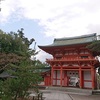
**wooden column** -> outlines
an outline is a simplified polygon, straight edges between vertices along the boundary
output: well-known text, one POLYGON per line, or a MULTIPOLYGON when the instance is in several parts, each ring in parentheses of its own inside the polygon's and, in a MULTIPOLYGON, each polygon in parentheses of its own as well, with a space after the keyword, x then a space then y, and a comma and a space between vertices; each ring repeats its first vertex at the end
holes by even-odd
POLYGON ((55 83, 56 81, 55 85, 57 85, 57 70, 55 70, 55 83))
POLYGON ((80 65, 79 72, 79 79, 80 85, 79 83, 80 88, 83 88, 83 84, 82 81, 83 83, 82 79, 83 81, 82 76, 82 72, 81 67, 80 65))
POLYGON ((64 73, 64 86, 68 86, 67 85, 68 81, 67 83, 67 78, 65 70, 63 71, 64 73))
POLYGON ((61 65, 60 74, 60 86, 62 86, 62 67, 61 65))
POLYGON ((79 83, 80 81, 79 87, 82 88, 83 88, 83 83, 84 85, 83 81, 84 83, 83 79, 84 81, 83 76, 83 72, 81 66, 79 69, 79 83))
POLYGON ((53 84, 53 80, 54 70, 52 65, 51 74, 51 87, 53 84))
POLYGON ((91 71, 92 83, 92 89, 95 89, 95 70, 92 66, 91 71))

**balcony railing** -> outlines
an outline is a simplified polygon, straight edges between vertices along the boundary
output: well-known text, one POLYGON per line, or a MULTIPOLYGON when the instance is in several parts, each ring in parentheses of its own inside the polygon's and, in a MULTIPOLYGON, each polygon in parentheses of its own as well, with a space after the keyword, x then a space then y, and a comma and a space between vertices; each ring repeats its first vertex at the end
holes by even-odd
POLYGON ((98 61, 98 59, 92 58, 62 58, 60 59, 54 58, 50 59, 46 59, 46 61, 98 61))

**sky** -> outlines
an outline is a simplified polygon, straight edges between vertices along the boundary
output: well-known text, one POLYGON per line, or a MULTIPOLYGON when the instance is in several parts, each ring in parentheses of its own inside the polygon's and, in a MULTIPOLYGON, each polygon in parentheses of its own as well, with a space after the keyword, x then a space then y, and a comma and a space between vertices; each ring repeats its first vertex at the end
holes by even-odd
MULTIPOLYGON (((29 38, 29 39, 34 38, 37 44, 37 48, 36 46, 37 51, 41 49, 38 48, 38 45, 45 45, 52 44, 54 39, 55 38, 70 37, 84 35, 94 33, 98 33, 96 34, 100 35, 100 0, 2 0, 0 6, 1 9, 0 14, 0 29, 1 29, 6 32, 8 32, 12 31, 17 32, 18 29, 24 28, 24 30, 25 36, 29 38)), ((46 58, 50 58, 51 56, 41 50, 37 56, 35 57, 38 59, 44 62, 46 58)), ((32 47, 34 48, 34 44, 32 47)))

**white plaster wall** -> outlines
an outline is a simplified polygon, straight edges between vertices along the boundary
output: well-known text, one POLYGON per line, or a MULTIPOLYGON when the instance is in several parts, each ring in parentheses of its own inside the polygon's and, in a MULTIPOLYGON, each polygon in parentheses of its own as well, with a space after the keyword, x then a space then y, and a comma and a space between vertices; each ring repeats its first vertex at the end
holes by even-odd
POLYGON ((90 71, 84 71, 84 87, 88 88, 92 88, 92 82, 87 82, 90 81, 92 80, 91 73, 90 71))
POLYGON ((60 80, 57 80, 57 85, 60 85, 60 80))
MULTIPOLYGON (((54 79, 53 81, 53 85, 56 85, 56 81, 57 81, 57 85, 60 85, 60 71, 58 69, 57 74, 57 80, 54 79), (59 80, 58 81, 58 79, 59 79, 59 80)), ((54 71, 53 78, 56 78, 56 71, 54 71)))
POLYGON ((92 82, 84 82, 84 87, 87 88, 92 88, 92 82))
MULTIPOLYGON (((57 74, 57 79, 61 78, 60 77, 60 71, 58 69, 57 74)), ((56 71, 54 71, 53 76, 53 78, 56 78, 56 71)))
POLYGON ((92 79, 91 75, 91 72, 89 71, 84 71, 84 80, 91 80, 92 79))
POLYGON ((54 79, 53 81, 53 85, 57 85, 55 84, 56 82, 54 79))
POLYGON ((60 84, 60 80, 57 80, 57 84, 56 84, 56 80, 53 80, 53 85, 61 85, 60 84))

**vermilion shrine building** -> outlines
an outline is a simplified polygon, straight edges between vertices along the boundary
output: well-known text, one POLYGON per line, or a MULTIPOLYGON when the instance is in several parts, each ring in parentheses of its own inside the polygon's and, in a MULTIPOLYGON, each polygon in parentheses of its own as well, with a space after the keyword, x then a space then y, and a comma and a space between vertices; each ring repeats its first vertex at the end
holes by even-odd
POLYGON ((46 62, 50 64, 51 68, 51 72, 45 74, 44 79, 45 85, 60 86, 64 86, 68 87, 70 86, 75 87, 79 86, 81 88, 88 88, 95 89, 96 87, 96 69, 99 65, 99 62, 97 58, 96 57, 96 53, 90 51, 87 47, 87 45, 88 45, 94 41, 97 40, 97 37, 95 33, 93 34, 92 34, 81 36, 69 38, 64 38, 54 39, 54 40, 53 44, 44 46, 39 46, 39 48, 40 48, 46 52, 52 55, 54 57, 51 59, 46 59, 46 62), (77 79, 79 82, 79 84, 76 84, 77 79))

